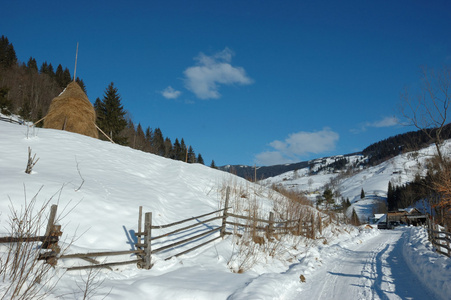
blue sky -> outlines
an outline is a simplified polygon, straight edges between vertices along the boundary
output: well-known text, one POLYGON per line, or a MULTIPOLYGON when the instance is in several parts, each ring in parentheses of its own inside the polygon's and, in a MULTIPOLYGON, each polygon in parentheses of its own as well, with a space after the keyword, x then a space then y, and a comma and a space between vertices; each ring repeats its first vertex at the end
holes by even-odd
POLYGON ((55 67, 59 64, 69 68, 73 74, 76 45, 79 41, 77 75, 84 80, 91 103, 102 96, 109 83, 113 81, 121 96, 124 108, 130 112, 135 123, 161 129, 164 135, 174 140, 182 138, 202 155, 207 165, 214 159, 217 165, 233 164, 266 165, 301 161, 324 156, 356 152, 375 142, 415 128, 399 125, 400 94, 405 87, 419 86, 421 65, 436 68, 451 64, 451 1, 154 1, 3 1, 0 22, 0 34, 5 35, 14 46, 19 60, 26 62, 31 55, 41 64, 46 60, 55 67))

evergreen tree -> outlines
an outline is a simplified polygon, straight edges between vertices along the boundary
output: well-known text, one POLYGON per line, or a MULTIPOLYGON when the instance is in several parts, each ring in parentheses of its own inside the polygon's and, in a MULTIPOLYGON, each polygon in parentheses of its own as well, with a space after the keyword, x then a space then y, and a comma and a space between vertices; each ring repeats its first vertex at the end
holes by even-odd
POLYGON ((133 148, 140 150, 144 150, 146 143, 145 135, 140 123, 139 122, 136 130, 135 143, 135 147, 133 148))
POLYGON ((202 164, 204 164, 204 161, 200 153, 199 152, 197 159, 197 163, 202 164))
POLYGON ((45 61, 44 61, 41 66, 39 72, 42 74, 47 74, 48 72, 48 63, 45 61))
POLYGON ((173 146, 173 154, 170 158, 174 159, 175 160, 180 160, 181 155, 182 157, 181 150, 182 152, 181 148, 180 141, 179 143, 178 138, 176 138, 176 139, 173 146))
POLYGON ((360 225, 360 221, 356 212, 355 209, 353 209, 351 217, 351 224, 356 226, 360 225))
POLYGON ((365 193, 362 187, 361 192, 360 199, 364 199, 365 197, 365 193))
POLYGON ((180 144, 180 151, 179 153, 178 160, 185 162, 186 162, 187 158, 186 160, 187 152, 187 148, 183 138, 182 137, 180 144))
POLYGON ((333 197, 333 193, 331 189, 327 188, 323 193, 323 197, 326 202, 326 205, 333 204, 334 202, 333 197))
POLYGON ((154 131, 152 142, 152 147, 154 150, 154 154, 156 154, 160 156, 164 156, 165 152, 164 139, 163 135, 160 129, 161 128, 156 128, 154 131))
POLYGON ((34 72, 38 72, 38 69, 36 60, 34 58, 30 57, 27 63, 27 67, 29 71, 34 72))
POLYGON ((171 140, 167 137, 166 138, 164 142, 164 146, 165 150, 164 157, 169 158, 173 157, 173 149, 171 140))
POLYGON ((60 63, 57 68, 56 66, 55 77, 56 81, 60 87, 64 88, 65 87, 66 87, 63 82, 63 67, 60 63))
MULTIPOLYGON (((72 80, 70 72, 68 68, 66 67, 64 70, 63 74, 62 81, 64 85, 65 88, 72 80)), ((82 87, 82 90, 84 90, 84 87, 82 87)))
POLYGON ((120 132, 127 126, 127 122, 125 118, 125 112, 121 104, 121 99, 119 94, 117 88, 114 87, 114 83, 112 81, 107 88, 104 96, 102 100, 100 106, 96 99, 95 105, 97 110, 98 116, 98 126, 114 141, 120 144, 124 144, 126 143, 125 139, 119 136, 120 132))
POLYGON ((188 153, 187 162, 190 163, 196 163, 196 157, 193 149, 190 145, 188 149, 188 153))
POLYGON ((0 88, 0 112, 6 115, 10 115, 12 112, 12 101, 7 99, 8 89, 9 88, 4 87, 2 88, 0 88))
POLYGON ((147 127, 145 132, 146 146, 145 152, 153 153, 152 146, 152 141, 153 133, 150 127, 147 127))
POLYGON ((394 206, 395 199, 394 198, 394 190, 390 181, 389 180, 388 186, 387 199, 387 203, 388 209, 389 211, 393 210, 394 206))
MULTIPOLYGON (((87 92, 86 87, 83 81, 83 80, 78 77, 77 76, 76 81, 79 85, 85 94, 87 95, 87 92)), ((69 80, 68 84, 70 82, 69 80)), ((70 72, 69 75, 70 77, 70 72)))
POLYGON ((216 165, 215 164, 214 160, 212 160, 210 167, 216 169, 218 169, 216 165))
POLYGON ((2 35, 0 39, 0 68, 2 67, 6 69, 10 68, 17 63, 17 58, 13 45, 9 43, 8 39, 4 36, 2 35))

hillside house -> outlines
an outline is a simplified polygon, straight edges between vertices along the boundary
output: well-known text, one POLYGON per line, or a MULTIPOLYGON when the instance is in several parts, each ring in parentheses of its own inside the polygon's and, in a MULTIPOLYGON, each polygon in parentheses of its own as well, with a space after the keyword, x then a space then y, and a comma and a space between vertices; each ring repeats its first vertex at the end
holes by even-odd
POLYGON ((422 213, 416 208, 410 208, 408 209, 400 209, 397 211, 392 211, 387 213, 387 222, 390 224, 395 224, 397 223, 409 225, 413 225, 415 226, 423 224, 426 222, 426 215, 422 213))

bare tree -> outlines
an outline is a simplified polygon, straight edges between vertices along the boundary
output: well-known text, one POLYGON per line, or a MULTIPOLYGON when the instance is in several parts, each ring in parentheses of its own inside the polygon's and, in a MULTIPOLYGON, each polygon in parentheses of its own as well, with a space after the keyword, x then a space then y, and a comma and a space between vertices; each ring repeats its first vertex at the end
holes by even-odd
POLYGON ((435 70, 424 67, 422 69, 421 85, 420 90, 416 95, 412 96, 407 90, 401 95, 402 105, 402 114, 409 124, 424 132, 434 143, 436 148, 436 157, 431 158, 428 169, 435 174, 431 188, 435 190, 441 196, 436 201, 430 202, 435 208, 442 222, 449 221, 451 209, 451 182, 449 179, 451 172, 451 163, 448 157, 444 155, 441 147, 444 139, 443 133, 445 128, 449 122, 449 113, 451 101, 451 67, 445 66, 439 70, 435 70), (447 213, 443 212, 446 208, 447 213))
POLYGON ((438 71, 424 67, 422 69, 421 83, 420 90, 416 95, 411 95, 407 88, 401 96, 402 104, 401 111, 404 117, 408 121, 408 125, 412 125, 426 134, 434 143, 436 147, 437 153, 441 163, 445 164, 445 158, 442 153, 441 148, 443 141, 442 133, 444 128, 449 122, 449 112, 451 101, 451 67, 445 66, 438 71))

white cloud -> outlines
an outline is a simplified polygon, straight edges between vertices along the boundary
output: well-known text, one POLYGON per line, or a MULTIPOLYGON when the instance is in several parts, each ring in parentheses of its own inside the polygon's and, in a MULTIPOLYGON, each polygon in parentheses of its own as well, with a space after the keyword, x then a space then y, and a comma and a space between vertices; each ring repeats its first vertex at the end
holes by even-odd
POLYGON ((305 132, 303 131, 291 134, 283 141, 277 140, 274 141, 269 144, 275 151, 269 151, 257 154, 255 158, 257 163, 263 165, 268 165, 292 162, 301 160, 300 157, 312 154, 318 154, 328 152, 334 150, 337 142, 339 138, 339 134, 333 131, 329 128, 324 128, 323 130, 314 132, 305 132))
POLYGON ((283 156, 281 152, 275 151, 267 151, 258 154, 255 156, 255 160, 258 165, 263 165, 267 166, 274 165, 282 164, 291 162, 295 162, 283 156))
POLYGON ((245 70, 241 67, 235 67, 231 65, 231 61, 233 53, 230 49, 226 48, 224 50, 211 56, 201 53, 194 59, 197 61, 196 65, 188 68, 184 71, 186 88, 194 93, 198 98, 203 99, 219 98, 221 96, 218 90, 220 85, 225 85, 240 84, 245 85, 253 83, 252 79, 247 76, 245 70))
POLYGON ((161 92, 162 96, 166 98, 167 99, 174 99, 178 98, 181 94, 181 92, 174 89, 170 86, 169 86, 162 91, 161 92))
POLYGON ((378 128, 385 127, 389 127, 397 125, 399 125, 399 121, 396 117, 392 116, 393 117, 386 117, 381 120, 370 123, 367 123, 367 126, 370 127, 374 127, 378 128))
POLYGON ((390 127, 395 126, 400 124, 400 122, 398 118, 394 116, 390 116, 392 117, 385 117, 382 119, 377 121, 371 122, 366 122, 360 125, 360 128, 356 129, 352 129, 351 132, 356 133, 364 132, 369 128, 377 128, 390 127))

